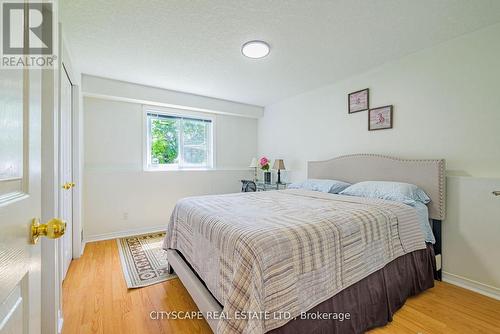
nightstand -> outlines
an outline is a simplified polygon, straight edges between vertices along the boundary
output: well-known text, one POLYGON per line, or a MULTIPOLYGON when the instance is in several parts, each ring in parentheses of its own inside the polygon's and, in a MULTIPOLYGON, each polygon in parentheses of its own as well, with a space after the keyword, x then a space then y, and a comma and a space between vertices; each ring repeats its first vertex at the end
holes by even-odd
POLYGON ((256 183, 257 187, 257 191, 262 191, 277 190, 281 190, 286 189, 289 183, 270 183, 270 184, 262 182, 263 181, 257 181, 256 183))

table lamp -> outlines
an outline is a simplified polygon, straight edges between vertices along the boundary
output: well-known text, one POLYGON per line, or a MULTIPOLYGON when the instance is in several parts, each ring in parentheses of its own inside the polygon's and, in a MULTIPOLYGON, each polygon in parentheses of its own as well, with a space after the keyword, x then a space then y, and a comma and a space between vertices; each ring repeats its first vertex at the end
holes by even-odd
POLYGON ((254 156, 254 159, 253 157, 249 166, 249 168, 253 168, 254 170, 254 182, 258 181, 257 180, 257 173, 258 163, 256 158, 254 156))
POLYGON ((280 170, 285 170, 285 168, 284 161, 281 159, 276 159, 273 166, 273 169, 277 170, 278 179, 277 182, 279 184, 281 183, 280 174, 280 170))

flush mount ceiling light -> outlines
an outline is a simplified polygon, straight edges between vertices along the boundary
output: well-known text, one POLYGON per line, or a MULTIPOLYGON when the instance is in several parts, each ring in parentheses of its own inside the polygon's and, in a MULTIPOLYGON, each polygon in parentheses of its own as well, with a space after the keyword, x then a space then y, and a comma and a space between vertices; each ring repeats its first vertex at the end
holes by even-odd
POLYGON ((255 41, 251 41, 244 43, 241 50, 243 55, 247 57, 255 59, 262 58, 268 55, 270 51, 270 47, 269 46, 266 42, 257 40, 253 40, 255 41))

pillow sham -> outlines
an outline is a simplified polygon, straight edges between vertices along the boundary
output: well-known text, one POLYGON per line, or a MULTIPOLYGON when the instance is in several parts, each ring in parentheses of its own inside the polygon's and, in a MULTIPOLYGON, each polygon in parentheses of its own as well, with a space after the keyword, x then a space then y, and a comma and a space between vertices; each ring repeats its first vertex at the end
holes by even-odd
POLYGON ((350 186, 350 184, 345 182, 336 180, 320 179, 308 179, 302 182, 292 183, 286 188, 291 189, 302 189, 322 192, 335 194, 339 193, 350 186))
POLYGON ((340 194, 345 195, 364 197, 369 197, 395 201, 406 203, 410 201, 417 201, 426 204, 430 202, 431 200, 424 191, 417 186, 413 184, 399 182, 377 181, 363 181, 355 184, 343 190, 340 194))

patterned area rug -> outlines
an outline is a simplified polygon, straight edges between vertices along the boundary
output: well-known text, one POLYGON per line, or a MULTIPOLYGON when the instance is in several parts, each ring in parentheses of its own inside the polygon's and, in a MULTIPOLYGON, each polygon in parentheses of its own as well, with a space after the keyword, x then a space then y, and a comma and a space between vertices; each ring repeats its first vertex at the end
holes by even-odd
POLYGON ((162 247, 164 237, 166 233, 154 233, 144 235, 134 236, 117 239, 121 262, 124 275, 128 288, 138 288, 162 282, 177 277, 175 274, 169 274, 167 270, 168 265, 166 252, 162 247))

